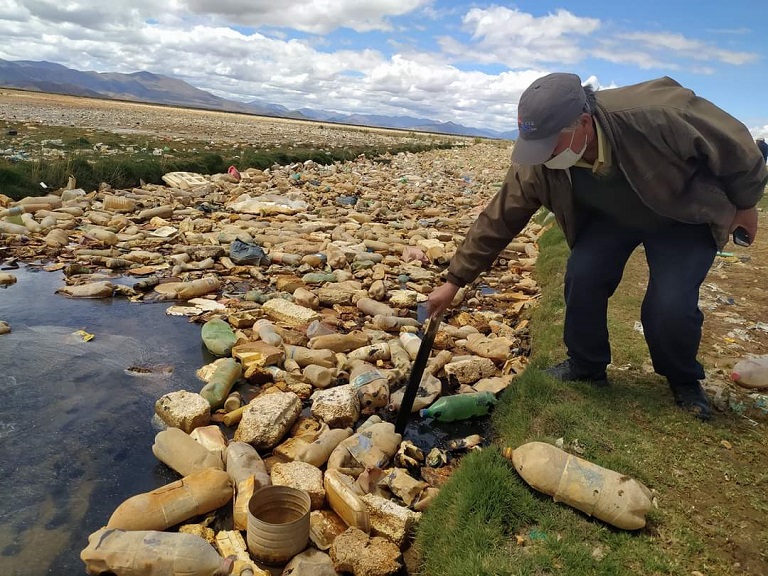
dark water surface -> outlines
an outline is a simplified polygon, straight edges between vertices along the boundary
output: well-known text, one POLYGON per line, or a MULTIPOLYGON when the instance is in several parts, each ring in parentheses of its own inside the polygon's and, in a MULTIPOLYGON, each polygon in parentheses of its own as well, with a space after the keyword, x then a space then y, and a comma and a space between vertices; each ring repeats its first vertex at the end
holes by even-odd
POLYGON ((157 461, 150 450, 156 433, 150 422, 156 400, 167 392, 180 389, 198 390, 203 386, 193 372, 209 360, 202 350, 199 325, 164 314, 168 304, 137 304, 120 297, 106 300, 77 300, 54 294, 55 289, 65 284, 60 272, 47 273, 30 267, 9 271, 19 279, 16 284, 0 291, 0 319, 11 323, 12 333, 0 337, 0 511, 0 572, 1 576, 66 575, 86 574, 78 553, 87 545, 87 536, 105 524, 114 509, 127 498, 174 480, 179 476, 157 461), (175 368, 171 377, 138 377, 125 374, 124 369, 134 365, 169 364, 175 368), (96 336, 89 343, 72 334, 81 328, 96 336))
MULTIPOLYGON (((166 392, 183 389, 198 392, 204 384, 194 375, 196 370, 213 359, 201 344, 200 326, 185 319, 164 314, 170 303, 148 304, 132 303, 122 297, 95 300, 70 299, 53 292, 65 284, 61 272, 44 272, 31 266, 9 271, 19 279, 16 284, 0 291, 0 319, 9 322, 13 331, 0 339, 0 576, 86 575, 79 553, 87 544, 87 536, 106 524, 114 509, 128 498, 180 478, 152 455, 151 448, 156 432, 151 423, 155 401, 166 392), (126 367, 169 363, 175 369, 170 377, 139 377, 125 374, 126 367), (73 333, 81 329, 95 336, 87 343, 73 333)), ((445 424, 413 416, 403 436, 427 452, 435 445, 443 446, 451 439, 489 431, 489 418, 445 424)), ((393 423, 396 414, 382 414, 393 423)))

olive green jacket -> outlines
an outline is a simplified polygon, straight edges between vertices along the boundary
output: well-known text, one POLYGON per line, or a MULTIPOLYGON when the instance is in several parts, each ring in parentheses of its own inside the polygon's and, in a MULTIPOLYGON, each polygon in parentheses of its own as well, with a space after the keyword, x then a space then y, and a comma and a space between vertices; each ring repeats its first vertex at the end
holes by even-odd
MULTIPOLYGON (((596 92, 597 106, 594 114, 611 146, 614 161, 618 163, 629 183, 645 204, 659 214, 680 222, 710 225, 717 246, 721 248, 727 243, 731 224, 737 210, 754 207, 762 196, 768 179, 768 171, 752 136, 743 124, 705 99, 699 97, 670 78, 664 78, 616 89, 603 90, 596 92)), ((512 164, 501 188, 469 229, 464 241, 451 260, 447 279, 460 287, 468 283, 491 266, 496 257, 525 226, 541 205, 552 211, 570 246, 574 245, 586 215, 575 203, 568 170, 550 170, 543 166, 521 166, 512 164)))

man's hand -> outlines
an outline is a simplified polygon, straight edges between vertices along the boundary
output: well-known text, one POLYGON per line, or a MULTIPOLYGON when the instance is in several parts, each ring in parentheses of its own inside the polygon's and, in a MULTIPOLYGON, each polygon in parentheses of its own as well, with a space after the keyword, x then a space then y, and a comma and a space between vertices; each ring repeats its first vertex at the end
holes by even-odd
POLYGON ((754 242, 758 228, 758 215, 756 207, 743 210, 737 210, 736 214, 730 228, 731 234, 736 228, 741 227, 745 229, 749 235, 750 242, 754 242))
POLYGON ((450 305, 459 290, 459 287, 448 281, 436 288, 429 294, 426 304, 430 316, 443 313, 450 305))

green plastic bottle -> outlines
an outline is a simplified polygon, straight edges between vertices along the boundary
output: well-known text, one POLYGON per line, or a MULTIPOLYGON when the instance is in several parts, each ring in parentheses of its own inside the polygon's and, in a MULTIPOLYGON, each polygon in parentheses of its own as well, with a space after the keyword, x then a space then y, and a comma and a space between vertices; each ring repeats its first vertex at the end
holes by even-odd
POLYGON ((492 392, 485 392, 459 394, 440 398, 428 408, 422 409, 419 413, 421 417, 430 417, 443 422, 450 422, 488 414, 490 407, 496 403, 496 398, 492 392))
POLYGON ((201 336, 204 344, 211 354, 218 357, 229 356, 236 341, 236 337, 234 331, 228 322, 220 318, 213 318, 205 323, 201 330, 201 336))

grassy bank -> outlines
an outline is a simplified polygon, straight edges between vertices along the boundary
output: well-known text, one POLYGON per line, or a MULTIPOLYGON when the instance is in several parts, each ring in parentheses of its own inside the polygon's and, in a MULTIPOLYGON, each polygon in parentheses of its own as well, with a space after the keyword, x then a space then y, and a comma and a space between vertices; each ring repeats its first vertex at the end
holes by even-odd
POLYGON ((552 228, 543 235, 536 277, 544 292, 532 319, 533 365, 503 395, 494 413, 495 446, 466 457, 421 522, 416 544, 425 576, 534 575, 556 574, 571 575, 719 575, 768 573, 768 500, 765 495, 768 484, 768 455, 762 427, 754 428, 733 414, 717 414, 711 423, 701 423, 676 409, 665 381, 644 368, 649 360, 642 335, 633 329, 647 277, 642 253, 633 254, 618 292, 611 300, 609 315, 614 367, 609 373, 613 387, 599 390, 584 384, 563 385, 546 377, 539 369, 565 357, 561 341, 563 316, 562 283, 568 251, 559 229, 552 228), (562 437, 567 450, 580 452, 584 458, 636 478, 655 491, 658 507, 649 513, 647 527, 632 533, 615 529, 532 490, 501 455, 498 448, 539 440, 552 443, 562 437))
MULTIPOLYGON (((88 132, 68 127, 45 126, 36 130, 33 136, 18 141, 7 134, 0 136, 0 150, 15 150, 15 154, 0 157, 0 192, 14 199, 47 193, 39 182, 44 182, 50 190, 65 186, 70 175, 76 178, 78 186, 88 191, 95 190, 104 182, 115 188, 129 188, 140 185, 141 179, 146 183, 163 184, 162 175, 169 172, 182 171, 209 174, 225 173, 231 164, 242 170, 249 168, 265 169, 275 165, 285 165, 310 160, 322 164, 351 160, 363 154, 370 158, 378 158, 388 154, 450 148, 446 140, 425 135, 422 142, 404 142, 396 146, 329 146, 325 148, 293 146, 263 147, 235 147, 225 144, 215 145, 197 141, 169 141, 160 137, 152 138, 103 132, 88 132)), ((10 126, 8 132, 22 132, 25 128, 10 126)))

